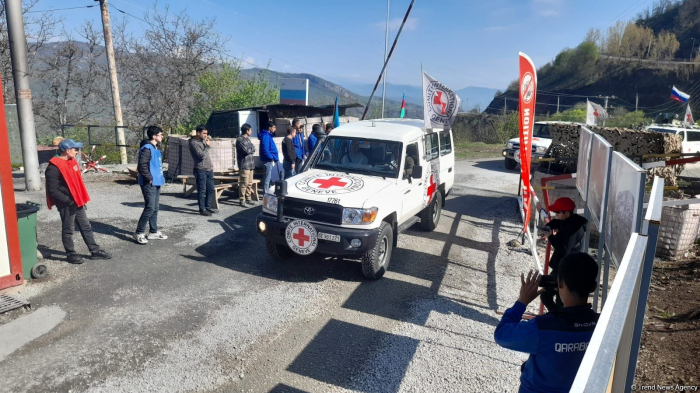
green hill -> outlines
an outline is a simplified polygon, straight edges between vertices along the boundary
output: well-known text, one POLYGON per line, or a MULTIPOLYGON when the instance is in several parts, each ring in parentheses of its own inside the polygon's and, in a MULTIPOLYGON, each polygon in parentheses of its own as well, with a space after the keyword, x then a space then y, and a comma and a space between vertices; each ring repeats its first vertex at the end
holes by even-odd
MULTIPOLYGON (((648 118, 683 113, 686 105, 669 100, 673 85, 692 96, 700 94, 700 58, 696 56, 689 62, 692 42, 688 37, 698 37, 693 53, 697 55, 697 48, 700 44, 700 21, 699 15, 700 0, 684 0, 663 8, 655 8, 628 25, 621 22, 602 33, 592 29, 585 41, 575 48, 562 50, 552 62, 542 65, 538 70, 537 115, 546 115, 565 110, 589 99, 603 105, 607 95, 609 112, 617 110, 634 111, 638 107, 648 118), (683 18, 684 10, 690 10, 696 6, 692 19, 683 18), (637 37, 644 34, 649 38, 647 46, 647 40, 637 37), (610 47, 620 51, 613 53, 610 47), (669 32, 678 38, 670 37, 669 32)), ((505 92, 493 100, 486 109, 486 113, 502 113, 505 105, 508 111, 518 109, 517 81, 513 81, 505 92)), ((700 111, 700 105, 691 105, 691 110, 700 111)))

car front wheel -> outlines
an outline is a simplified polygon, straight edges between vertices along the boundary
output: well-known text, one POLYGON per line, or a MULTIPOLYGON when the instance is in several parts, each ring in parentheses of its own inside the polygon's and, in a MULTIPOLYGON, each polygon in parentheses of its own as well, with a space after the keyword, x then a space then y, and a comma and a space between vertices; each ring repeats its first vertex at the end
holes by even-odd
POLYGON ((382 222, 380 225, 376 243, 374 247, 366 252, 362 257, 362 270, 364 275, 369 278, 378 279, 382 277, 388 268, 393 248, 393 230, 391 225, 386 222, 382 222))
POLYGON ((517 167, 517 162, 513 159, 509 158, 505 158, 505 165, 506 169, 510 170, 515 169, 516 165, 517 167))

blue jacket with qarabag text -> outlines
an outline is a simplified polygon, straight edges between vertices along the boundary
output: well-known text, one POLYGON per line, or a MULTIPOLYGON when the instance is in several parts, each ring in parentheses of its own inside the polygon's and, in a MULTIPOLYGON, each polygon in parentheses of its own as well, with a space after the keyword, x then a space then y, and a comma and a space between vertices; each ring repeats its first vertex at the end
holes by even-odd
POLYGON ((544 392, 561 393, 569 392, 598 320, 599 314, 594 312, 589 305, 562 308, 534 318, 528 321, 521 321, 526 306, 518 301, 505 312, 495 331, 494 337, 497 344, 505 348, 531 354, 521 368, 521 384, 519 392, 524 393, 544 392))

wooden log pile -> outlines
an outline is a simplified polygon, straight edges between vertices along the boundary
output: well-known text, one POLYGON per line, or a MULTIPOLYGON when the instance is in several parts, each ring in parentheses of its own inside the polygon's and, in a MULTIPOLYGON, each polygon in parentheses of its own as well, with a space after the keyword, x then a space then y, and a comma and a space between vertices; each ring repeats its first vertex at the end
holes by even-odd
MULTIPOLYGON (((673 134, 622 128, 590 127, 591 131, 602 136, 613 146, 613 150, 620 152, 635 162, 639 164, 642 156, 650 154, 664 154, 681 153, 681 137, 673 134)), ((568 123, 555 123, 550 125, 549 129, 552 136, 552 144, 547 156, 555 158, 572 158, 578 156, 580 132, 580 125, 568 123)), ((651 168, 646 172, 649 179, 655 176, 663 177, 667 186, 677 186, 677 177, 683 170, 682 164, 670 167, 651 168)), ((576 172, 577 161, 566 161, 559 163, 569 172, 576 172)), ((662 160, 666 158, 646 158, 642 162, 650 162, 662 160)))

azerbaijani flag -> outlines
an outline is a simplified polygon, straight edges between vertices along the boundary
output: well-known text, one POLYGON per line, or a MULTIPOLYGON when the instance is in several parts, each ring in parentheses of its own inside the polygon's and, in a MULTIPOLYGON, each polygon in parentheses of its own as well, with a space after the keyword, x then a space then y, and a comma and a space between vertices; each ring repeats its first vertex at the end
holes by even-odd
POLYGON ((334 112, 333 122, 334 128, 336 128, 340 126, 340 120, 338 104, 338 97, 336 96, 334 112))
POLYGON ((687 102, 690 96, 687 94, 678 90, 674 85, 672 88, 672 92, 670 98, 679 102, 687 102))
POLYGON ((405 116, 405 93, 403 93, 403 97, 401 107, 400 118, 404 118, 405 116))

